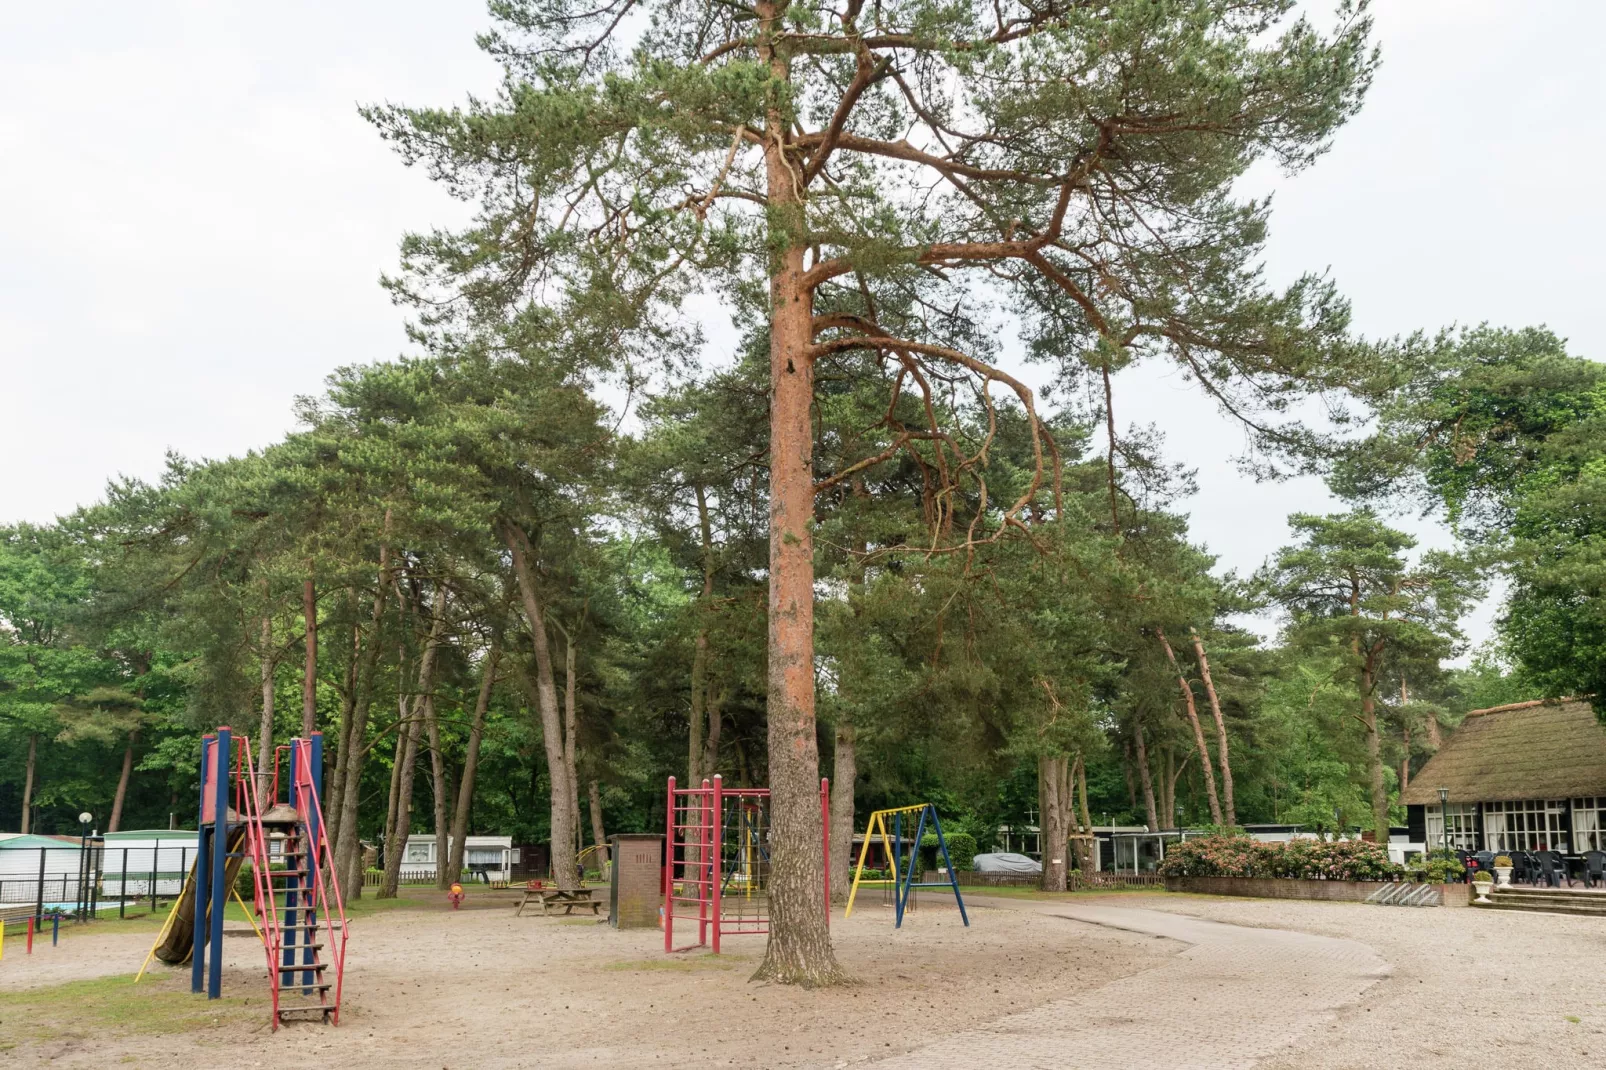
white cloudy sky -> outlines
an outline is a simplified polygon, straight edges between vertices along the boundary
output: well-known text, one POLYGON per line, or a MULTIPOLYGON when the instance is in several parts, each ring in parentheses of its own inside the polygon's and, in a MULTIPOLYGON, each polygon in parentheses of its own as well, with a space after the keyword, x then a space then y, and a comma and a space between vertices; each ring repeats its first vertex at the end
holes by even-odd
MULTIPOLYGON (((191 456, 221 456, 268 443, 289 428, 292 397, 316 391, 334 366, 394 356, 405 348, 401 318, 376 285, 403 231, 456 222, 464 210, 396 161, 355 113, 360 101, 444 103, 493 89, 497 72, 472 43, 486 22, 482 0, 284 0, 270 5, 188 0, 63 0, 0 5, 0 411, 7 459, 0 467, 0 521, 49 519, 95 497, 114 473, 155 476, 169 448, 191 456)), ((1586 0, 1383 0, 1376 6, 1385 62, 1367 106, 1316 168, 1295 178, 1255 176, 1277 192, 1268 265, 1275 279, 1328 268, 1353 301, 1359 330, 1378 336, 1454 323, 1546 324, 1570 339, 1575 353, 1606 359, 1606 328, 1597 312, 1605 229, 1598 204, 1606 91, 1597 45, 1606 35, 1606 6, 1586 0)), ((1124 386, 1123 418, 1165 426, 1172 455, 1199 468, 1201 493, 1191 504, 1195 535, 1238 571, 1253 569, 1286 538, 1285 514, 1332 505, 1317 482, 1256 486, 1228 464, 1242 439, 1180 383, 1153 377, 1124 386)), ((1431 523, 1411 523, 1429 541, 1445 540, 1431 523)), ((1472 626, 1477 638, 1487 632, 1489 609, 1472 626)))

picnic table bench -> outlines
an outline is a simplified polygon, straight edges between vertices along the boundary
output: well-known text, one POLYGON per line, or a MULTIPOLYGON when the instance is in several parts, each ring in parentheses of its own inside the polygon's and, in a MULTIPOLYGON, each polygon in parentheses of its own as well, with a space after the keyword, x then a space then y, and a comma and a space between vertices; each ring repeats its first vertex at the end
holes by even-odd
POLYGON ((550 916, 561 906, 563 916, 571 915, 577 907, 583 909, 589 907, 593 915, 598 915, 603 904, 594 894, 598 889, 588 888, 569 890, 537 886, 527 886, 515 911, 515 916, 520 916, 527 905, 533 902, 540 902, 542 916, 550 916))

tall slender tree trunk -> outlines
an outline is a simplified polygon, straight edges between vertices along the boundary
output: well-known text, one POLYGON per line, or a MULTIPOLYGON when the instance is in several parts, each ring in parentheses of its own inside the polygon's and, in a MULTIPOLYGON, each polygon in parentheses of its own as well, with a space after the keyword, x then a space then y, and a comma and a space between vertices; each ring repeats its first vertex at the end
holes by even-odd
POLYGON ((450 814, 448 807, 449 786, 445 766, 434 696, 430 693, 424 696, 424 712, 431 758, 434 829, 435 833, 438 889, 445 890, 460 876, 460 870, 454 870, 449 866, 450 844, 449 834, 450 814))
POLYGON ((333 777, 326 785, 325 798, 322 802, 325 813, 332 817, 326 828, 336 858, 340 858, 339 841, 340 820, 344 808, 345 766, 351 746, 350 737, 357 694, 358 669, 361 652, 361 625, 354 622, 352 628, 352 641, 349 661, 346 668, 336 751, 333 777))
POLYGON ((259 805, 266 805, 272 792, 272 763, 275 757, 274 742, 274 668, 272 623, 271 616, 263 615, 261 622, 261 644, 262 648, 260 665, 261 707, 258 748, 256 793, 259 805))
POLYGON ((1133 771, 1133 764, 1132 745, 1130 740, 1123 740, 1123 771, 1129 802, 1129 806, 1132 811, 1136 811, 1138 805, 1136 788, 1133 771))
POLYGON ((499 637, 495 637, 482 667, 482 679, 471 722, 464 762, 453 819, 449 849, 449 867, 452 873, 462 873, 466 856, 466 839, 486 718, 501 654, 499 637))
POLYGON ((830 843, 831 852, 830 867, 832 901, 845 902, 850 889, 853 858, 852 841, 854 830, 854 791, 857 775, 855 729, 845 720, 839 720, 835 730, 834 753, 830 805, 831 828, 830 843))
POLYGON ((699 627, 694 646, 691 682, 691 709, 689 722, 687 778, 688 785, 696 786, 703 776, 718 772, 713 763, 704 763, 706 710, 708 697, 709 648, 708 621, 714 584, 711 525, 705 488, 698 482, 694 488, 698 514, 703 574, 703 582, 698 608, 699 627))
POLYGON ((1163 629, 1156 627, 1155 632, 1163 647, 1169 662, 1174 672, 1185 703, 1185 712, 1195 739, 1195 744, 1200 753, 1207 798, 1213 823, 1219 826, 1223 823, 1223 814, 1208 750, 1191 687, 1182 671, 1163 629))
POLYGON ((317 729, 316 686, 317 676, 317 621, 316 594, 313 579, 307 578, 303 585, 304 643, 302 711, 302 738, 309 739, 317 729))
POLYGON ((598 845, 599 869, 611 861, 611 852, 605 832, 599 781, 593 777, 588 783, 588 805, 594 844, 598 845))
POLYGON ((21 834, 29 834, 31 827, 31 810, 37 758, 37 733, 30 733, 28 737, 28 746, 25 767, 25 775, 21 806, 20 830, 21 834))
POLYGON ((120 775, 115 793, 111 815, 105 831, 109 833, 120 831, 122 814, 131 778, 134 754, 139 730, 136 728, 130 731, 126 743, 120 775))
POLYGON ((723 686, 716 685, 711 681, 706 697, 706 728, 701 769, 710 774, 719 770, 719 753, 722 730, 722 706, 727 692, 723 686))
POLYGON ((358 697, 354 705, 347 741, 336 866, 341 878, 344 894, 349 898, 359 898, 362 893, 362 870, 363 854, 358 828, 361 777, 366 757, 367 726, 378 659, 385 606, 391 579, 388 539, 391 523, 391 512, 387 508, 384 525, 386 540, 381 542, 379 553, 379 576, 371 614, 369 642, 363 647, 356 689, 358 697))
MULTIPOLYGON (((1190 629, 1192 642, 1217 731, 1218 757, 1222 779, 1222 805, 1226 825, 1237 826, 1234 796, 1234 785, 1230 763, 1228 735, 1217 692, 1214 687, 1205 648, 1200 635, 1195 629, 1190 629)), ((1202 766, 1208 769, 1209 763, 1208 752, 1201 750, 1202 766)))
POLYGON ((1152 778, 1142 726, 1140 722, 1134 724, 1134 730, 1138 771, 1141 784, 1146 813, 1148 830, 1153 833, 1160 829, 1152 778))
MULTIPOLYGON (((443 629, 444 606, 437 606, 424 650, 419 660, 417 691, 407 712, 404 728, 406 732, 405 744, 398 738, 398 753, 400 757, 394 827, 386 841, 384 882, 379 898, 396 897, 399 883, 399 874, 411 828, 411 810, 413 799, 413 786, 419 742, 426 732, 428 723, 434 718, 433 703, 434 676, 443 629)), ((444 854, 436 855, 437 875, 443 867, 444 854)))
POLYGON ((576 706, 577 688, 577 658, 573 638, 566 636, 565 649, 564 740, 564 763, 569 792, 570 819, 574 837, 576 856, 580 851, 583 839, 583 827, 580 816, 579 783, 577 768, 577 710, 576 706))
POLYGON ((1068 818, 1072 811, 1069 759, 1062 756, 1039 756, 1039 774, 1040 814, 1039 820, 1042 871, 1041 888, 1045 891, 1065 891, 1067 884, 1067 849, 1069 845, 1068 818))
POLYGON ((1083 848, 1082 858, 1084 872, 1099 870, 1097 854, 1098 843, 1093 831, 1088 793, 1085 759, 1082 755, 1078 755, 1075 771, 1080 802, 1080 821, 1081 829, 1089 838, 1081 841, 1083 848))
POLYGON ((1370 788, 1374 835, 1378 843, 1386 845, 1389 841, 1388 801, 1384 778, 1379 725, 1373 689, 1375 677, 1368 660, 1360 675, 1362 713, 1360 718, 1365 732, 1370 779, 1370 788))
POLYGON ((1168 741, 1163 747, 1163 763, 1160 806, 1162 826, 1175 828, 1179 823, 1176 818, 1176 798, 1175 793, 1177 772, 1172 745, 1168 741))
POLYGON ((529 557, 530 545, 523 531, 510 523, 503 523, 502 535, 510 553, 536 661, 535 699, 541 722, 544 748, 549 771, 551 824, 551 863, 554 877, 560 889, 571 890, 577 887, 572 800, 564 749, 563 730, 550 647, 542 606, 529 557))
MULTIPOLYGON (((402 807, 401 783, 403 766, 409 750, 411 736, 414 731, 414 723, 410 717, 405 689, 401 689, 402 693, 398 694, 398 723, 388 787, 386 816, 381 839, 384 852, 384 872, 388 874, 391 856, 400 852, 401 846, 398 837, 399 817, 402 807)), ((386 897, 382 889, 378 897, 386 897)))

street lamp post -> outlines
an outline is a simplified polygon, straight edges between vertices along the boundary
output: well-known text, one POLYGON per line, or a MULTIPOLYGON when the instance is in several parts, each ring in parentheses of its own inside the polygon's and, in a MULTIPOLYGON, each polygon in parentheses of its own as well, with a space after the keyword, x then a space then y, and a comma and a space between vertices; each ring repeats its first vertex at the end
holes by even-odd
POLYGON ((1444 857, 1449 858, 1448 837, 1448 813, 1447 809, 1448 789, 1441 786, 1438 790, 1441 806, 1441 829, 1444 857))
POLYGON ((89 869, 87 846, 90 825, 93 820, 93 815, 86 811, 79 814, 81 829, 79 872, 75 912, 79 921, 86 920, 89 899, 87 888, 89 869))

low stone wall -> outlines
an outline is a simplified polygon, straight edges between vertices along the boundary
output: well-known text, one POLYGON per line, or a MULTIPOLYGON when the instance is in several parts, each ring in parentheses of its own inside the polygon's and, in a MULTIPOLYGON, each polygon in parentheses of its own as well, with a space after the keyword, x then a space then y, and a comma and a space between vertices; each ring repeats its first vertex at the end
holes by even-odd
MULTIPOLYGON (((1168 891, 1231 896, 1334 901, 1363 901, 1383 887, 1383 882, 1368 882, 1271 878, 1207 877, 1167 877, 1164 883, 1168 891)), ((1439 885, 1441 906, 1466 907, 1470 899, 1469 889, 1462 883, 1439 885)))

